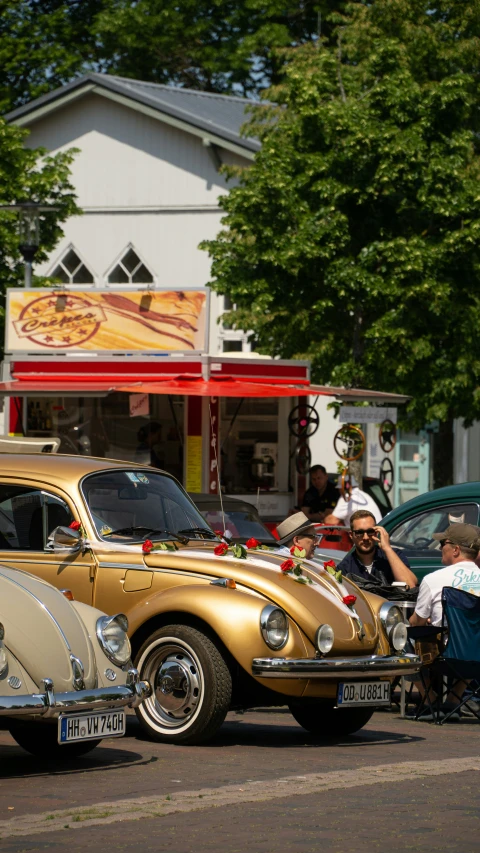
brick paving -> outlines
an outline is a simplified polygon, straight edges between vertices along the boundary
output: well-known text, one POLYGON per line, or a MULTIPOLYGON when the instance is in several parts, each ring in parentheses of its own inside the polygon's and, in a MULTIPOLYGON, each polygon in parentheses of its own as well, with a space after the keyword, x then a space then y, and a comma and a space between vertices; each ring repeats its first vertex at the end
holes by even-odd
MULTIPOLYGON (((289 776, 361 768, 367 765, 463 758, 480 754, 479 725, 470 719, 442 727, 402 720, 395 713, 377 713, 362 732, 334 743, 316 739, 302 730, 288 713, 281 711, 231 714, 215 741, 204 747, 175 747, 143 741, 134 717, 129 722, 127 737, 119 741, 112 740, 66 769, 57 763, 48 765, 25 754, 6 733, 0 733, 0 820, 14 820, 18 816, 51 811, 133 797, 158 795, 251 781, 271 781, 289 776)), ((480 772, 471 771, 429 779, 379 785, 352 788, 218 808, 143 820, 11 839, 0 842, 1 851, 86 850, 89 845, 100 844, 138 853, 150 850, 186 853, 205 850, 224 853, 289 850, 305 853, 315 850, 374 850, 389 847, 393 850, 466 851, 478 835, 480 812, 479 784, 480 772)))

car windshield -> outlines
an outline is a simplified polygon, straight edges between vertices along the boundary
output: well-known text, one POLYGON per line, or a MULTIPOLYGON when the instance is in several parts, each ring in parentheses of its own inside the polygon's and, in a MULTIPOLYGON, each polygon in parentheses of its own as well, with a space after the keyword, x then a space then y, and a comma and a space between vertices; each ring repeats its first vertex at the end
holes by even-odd
MULTIPOLYGON (((255 538, 261 542, 267 544, 276 544, 276 540, 272 533, 266 528, 258 517, 253 509, 250 511, 246 506, 245 508, 241 507, 234 510, 229 508, 225 508, 225 532, 228 534, 232 541, 244 543, 250 538, 255 538)), ((223 518, 220 506, 208 508, 201 505, 200 510, 204 518, 215 531, 223 533, 223 518)))
POLYGON ((202 516, 177 482, 167 475, 152 471, 132 468, 127 470, 110 470, 86 476, 82 484, 82 490, 97 532, 100 538, 110 541, 120 540, 142 541, 146 538, 157 539, 174 539, 177 532, 181 531, 182 535, 200 539, 204 537, 200 528, 207 528, 204 535, 213 538, 202 516))

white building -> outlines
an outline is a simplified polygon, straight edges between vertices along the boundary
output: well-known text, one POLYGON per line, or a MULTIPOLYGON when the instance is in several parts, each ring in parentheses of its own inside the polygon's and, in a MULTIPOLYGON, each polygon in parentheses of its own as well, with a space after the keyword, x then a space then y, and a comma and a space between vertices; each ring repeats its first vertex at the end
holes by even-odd
MULTIPOLYGON (((52 154, 78 148, 72 167, 72 181, 83 216, 72 217, 64 225, 64 236, 46 263, 36 265, 35 273, 59 278, 65 283, 102 287, 140 285, 172 289, 205 286, 210 278, 210 260, 207 253, 198 249, 201 240, 214 238, 220 229, 221 212, 217 198, 228 189, 225 177, 218 172, 222 164, 247 166, 260 146, 256 140, 240 137, 240 129, 247 119, 245 99, 169 87, 92 73, 27 104, 6 116, 8 121, 29 129, 28 147, 43 147, 52 154)), ((211 294, 210 353, 250 350, 245 333, 223 330, 216 320, 224 309, 223 298, 211 294)))

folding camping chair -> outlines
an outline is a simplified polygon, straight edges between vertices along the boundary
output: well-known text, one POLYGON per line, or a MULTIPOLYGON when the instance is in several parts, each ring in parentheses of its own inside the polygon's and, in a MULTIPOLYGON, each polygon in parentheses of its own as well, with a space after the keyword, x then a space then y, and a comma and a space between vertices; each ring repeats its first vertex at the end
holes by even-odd
MULTIPOLYGON (((440 630, 441 635, 439 647, 440 652, 428 668, 422 668, 420 675, 425 691, 425 695, 417 711, 417 719, 426 704, 430 708, 434 722, 440 725, 448 721, 453 714, 460 711, 464 705, 472 699, 480 702, 480 597, 465 591, 445 586, 442 591, 442 624, 440 630), (446 714, 440 713, 441 698, 444 692, 444 678, 453 683, 450 692, 457 700, 446 714), (464 699, 462 690, 460 694, 454 687, 459 682, 469 682, 469 693, 464 699), (439 698, 432 704, 426 672, 439 698)), ((420 630, 423 636, 432 632, 432 628, 411 628, 409 634, 415 637, 420 630)), ((480 713, 472 703, 469 707, 480 721, 480 713)))

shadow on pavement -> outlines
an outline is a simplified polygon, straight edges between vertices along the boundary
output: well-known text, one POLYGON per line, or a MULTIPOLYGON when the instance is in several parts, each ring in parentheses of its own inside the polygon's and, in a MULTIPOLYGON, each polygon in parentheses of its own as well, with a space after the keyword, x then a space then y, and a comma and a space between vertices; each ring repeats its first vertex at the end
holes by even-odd
MULTIPOLYGON (((257 709, 236 715, 236 720, 231 713, 214 738, 203 745, 194 747, 195 749, 240 746, 267 747, 277 749, 297 747, 325 747, 338 746, 342 747, 381 746, 388 744, 409 744, 425 739, 419 731, 408 733, 378 730, 366 728, 353 735, 340 737, 312 735, 295 723, 288 709, 279 708, 269 709, 257 709), (276 724, 272 717, 274 715, 282 715, 281 724, 276 724), (250 717, 253 713, 257 716, 256 721, 250 717), (265 718, 259 721, 258 717, 265 718)), ((148 742, 149 738, 144 732, 135 718, 129 718, 127 724, 127 736, 142 742, 148 742)))
POLYGON ((98 746, 90 753, 81 758, 62 760, 48 760, 30 755, 19 746, 1 744, 0 749, 1 756, 0 771, 0 779, 22 777, 20 778, 72 774, 101 771, 103 772, 131 766, 140 766, 150 764, 158 760, 155 756, 147 759, 139 753, 111 746, 98 746))

